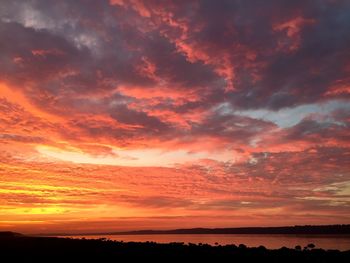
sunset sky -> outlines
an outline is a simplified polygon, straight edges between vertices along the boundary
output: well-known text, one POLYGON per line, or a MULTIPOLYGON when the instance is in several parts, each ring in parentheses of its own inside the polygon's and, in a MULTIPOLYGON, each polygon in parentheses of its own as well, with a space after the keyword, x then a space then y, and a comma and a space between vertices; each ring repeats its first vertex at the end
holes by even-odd
POLYGON ((0 229, 29 233, 67 233, 112 231, 142 229, 165 229, 199 227, 267 226, 350 223, 350 0, 293 0, 244 1, 234 0, 179 0, 175 1, 137 0, 85 0, 65 1, 43 0, 33 1, 0 0, 0 229))

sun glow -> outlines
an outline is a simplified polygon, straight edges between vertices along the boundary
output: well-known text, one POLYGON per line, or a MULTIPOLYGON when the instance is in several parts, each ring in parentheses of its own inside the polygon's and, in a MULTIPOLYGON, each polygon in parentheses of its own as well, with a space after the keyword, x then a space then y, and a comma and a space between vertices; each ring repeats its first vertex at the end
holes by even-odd
POLYGON ((63 161, 67 161, 75 163, 107 165, 126 166, 139 166, 143 167, 152 166, 160 166, 169 167, 179 163, 194 161, 210 158, 215 160, 225 161, 232 157, 232 154, 227 152, 216 154, 217 153, 204 152, 190 153, 184 150, 170 151, 166 151, 158 149, 143 149, 137 150, 119 149, 115 148, 112 155, 106 156, 107 155, 96 156, 86 153, 79 149, 74 147, 68 147, 67 150, 55 147, 44 145, 38 145, 36 148, 39 153, 46 157, 54 158, 63 161))

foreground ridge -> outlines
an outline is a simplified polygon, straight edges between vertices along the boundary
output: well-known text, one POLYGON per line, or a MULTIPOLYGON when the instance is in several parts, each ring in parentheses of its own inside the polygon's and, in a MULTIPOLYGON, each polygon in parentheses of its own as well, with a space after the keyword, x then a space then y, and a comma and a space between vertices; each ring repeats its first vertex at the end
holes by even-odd
POLYGON ((0 252, 2 257, 11 259, 11 261, 25 260, 27 262, 57 261, 62 262, 81 260, 96 260, 100 262, 103 260, 118 260, 122 262, 132 260, 143 261, 152 260, 152 262, 170 262, 188 260, 204 261, 211 260, 217 262, 221 262, 229 260, 236 260, 239 262, 255 260, 271 262, 349 262, 350 258, 350 251, 326 250, 315 248, 312 243, 303 248, 297 246, 295 249, 283 248, 271 250, 261 246, 253 248, 249 248, 242 244, 238 245, 213 246, 205 244, 194 244, 174 243, 162 244, 151 242, 128 242, 128 243, 109 240, 104 238, 98 239, 79 239, 48 237, 33 237, 21 235, 9 232, 0 232, 0 252))

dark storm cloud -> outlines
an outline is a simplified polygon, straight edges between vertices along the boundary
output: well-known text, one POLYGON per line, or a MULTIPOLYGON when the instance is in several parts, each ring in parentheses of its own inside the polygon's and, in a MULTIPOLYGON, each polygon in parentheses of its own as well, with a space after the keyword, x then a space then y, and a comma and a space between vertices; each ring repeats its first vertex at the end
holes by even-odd
POLYGON ((147 115, 147 113, 130 109, 125 105, 120 105, 113 107, 111 114, 112 117, 118 121, 125 124, 134 125, 139 125, 143 126, 140 128, 144 129, 146 133, 150 131, 160 132, 161 133, 170 128, 166 123, 161 122, 158 118, 151 116, 147 115))
POLYGON ((276 126, 272 123, 246 117, 239 116, 227 114, 221 114, 217 112, 209 116, 200 124, 193 124, 191 132, 195 135, 199 136, 204 135, 217 135, 221 138, 238 140, 242 142, 249 143, 250 140, 262 132, 274 129, 276 126))
MULTIPOLYGON (((235 75, 232 81, 236 90, 227 95, 234 106, 244 108, 265 108, 276 109, 324 100, 327 92, 336 82, 341 80, 349 85, 349 52, 350 37, 347 33, 350 20, 350 4, 346 1, 264 1, 264 3, 257 1, 199 1, 194 11, 186 10, 186 4, 164 6, 163 10, 172 14, 175 21, 184 21, 188 29, 194 29, 181 41, 189 45, 191 50, 188 54, 194 53, 200 50, 203 56, 197 59, 218 67, 216 60, 224 62, 223 56, 227 56, 231 68, 226 69, 235 75)), ((177 39, 176 30, 171 25, 166 29, 173 30, 173 34, 167 34, 172 38, 177 39)), ((335 96, 349 96, 347 92, 335 96)))
POLYGON ((326 122, 321 122, 313 120, 309 120, 305 119, 307 120, 303 120, 295 126, 289 129, 288 129, 287 133, 286 140, 310 140, 319 141, 320 139, 324 140, 335 138, 338 140, 349 141, 350 137, 348 133, 349 124, 342 123, 326 122))
MULTIPOLYGON (((232 109, 270 109, 274 111, 285 108, 339 98, 348 99, 350 64, 350 36, 348 31, 350 3, 346 1, 202 1, 118 1, 113 4, 107 1, 1 1, 0 42, 0 78, 22 92, 27 99, 42 110, 65 117, 70 128, 60 128, 63 137, 77 138, 80 130, 88 137, 94 138, 108 136, 125 140, 144 136, 158 140, 210 137, 220 140, 252 144, 252 140, 277 128, 274 124, 261 120, 226 114, 218 114, 215 110, 223 104, 230 104, 232 109), (179 127, 177 123, 186 124, 186 129, 179 127)), ((343 141, 348 140, 345 121, 328 120, 322 121, 306 118, 297 125, 278 133, 284 143, 303 140, 316 142, 322 137, 329 141, 336 137, 343 141)))
POLYGON ((285 129, 282 133, 280 139, 285 142, 292 141, 303 141, 316 143, 322 141, 323 145, 328 142, 333 143, 339 142, 340 145, 346 146, 350 139, 349 130, 350 124, 349 120, 350 112, 348 109, 342 109, 331 112, 327 115, 315 116, 314 118, 310 117, 302 119, 299 123, 292 127, 285 129))
POLYGON ((156 67, 156 73, 160 78, 164 78, 171 83, 178 85, 177 88, 186 88, 184 89, 192 88, 205 87, 209 85, 214 85, 218 77, 209 66, 204 65, 200 62, 194 63, 189 63, 184 55, 177 52, 175 46, 165 38, 156 33, 152 33, 150 37, 143 43, 143 49, 144 53, 156 67))

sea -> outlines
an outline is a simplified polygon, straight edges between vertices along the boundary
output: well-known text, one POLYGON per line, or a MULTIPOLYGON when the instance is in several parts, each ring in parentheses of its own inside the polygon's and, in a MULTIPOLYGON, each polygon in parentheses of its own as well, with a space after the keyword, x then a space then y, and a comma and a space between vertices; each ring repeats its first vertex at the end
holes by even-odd
POLYGON ((63 237, 76 238, 97 239, 104 238, 116 241, 131 242, 154 242, 161 243, 182 242, 186 244, 191 243, 196 244, 225 245, 232 244, 236 245, 243 244, 249 247, 257 247, 261 245, 269 249, 277 249, 282 247, 293 248, 298 245, 303 248, 309 244, 314 244, 316 248, 320 248, 328 250, 331 249, 336 249, 342 251, 350 250, 350 235, 319 235, 313 234, 313 235, 269 234, 151 234, 153 235, 146 234, 144 235, 85 235, 65 236, 63 237))

